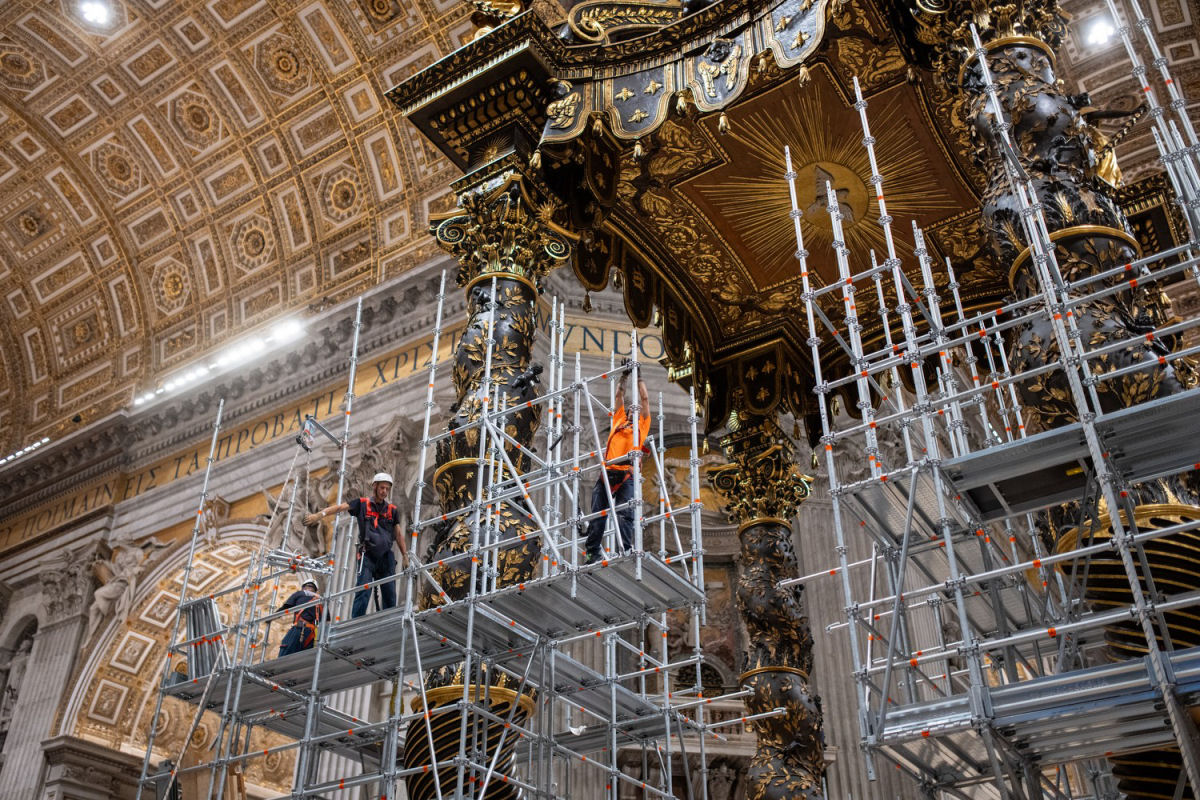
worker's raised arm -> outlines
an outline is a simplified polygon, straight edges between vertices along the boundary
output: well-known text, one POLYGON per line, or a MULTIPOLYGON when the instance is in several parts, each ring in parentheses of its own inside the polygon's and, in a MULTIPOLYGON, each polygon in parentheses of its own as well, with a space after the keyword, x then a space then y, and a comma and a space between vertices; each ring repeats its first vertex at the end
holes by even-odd
POLYGON ((326 517, 349 509, 349 503, 342 503, 329 506, 318 511, 305 515, 303 521, 305 525, 315 525, 322 519, 326 517))

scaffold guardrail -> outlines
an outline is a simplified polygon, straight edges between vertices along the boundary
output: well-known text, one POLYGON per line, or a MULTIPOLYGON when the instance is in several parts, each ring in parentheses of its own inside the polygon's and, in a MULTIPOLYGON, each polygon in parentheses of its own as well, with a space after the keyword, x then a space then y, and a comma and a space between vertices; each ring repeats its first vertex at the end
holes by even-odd
POLYGON ((1200 346, 1153 350, 1153 344, 1200 328, 1199 319, 1169 320, 1118 340, 1090 341, 1076 323, 1096 303, 1200 277, 1197 212, 1200 207, 1199 150, 1184 104, 1135 1, 1128 16, 1149 44, 1172 101, 1159 107, 1127 25, 1119 31, 1150 105, 1161 157, 1192 234, 1188 243, 1069 280, 1062 272, 1031 182, 1018 163, 979 37, 972 60, 983 77, 996 135, 1006 144, 1005 169, 1031 252, 1026 264, 1037 275, 1037 291, 984 310, 966 311, 951 263, 932 264, 922 230, 912 227, 913 264, 903 265, 897 252, 863 94, 853 83, 887 251, 866 270, 852 275, 836 195, 827 197, 838 277, 819 287, 809 270, 790 154, 785 155, 821 426, 820 446, 830 484, 837 538, 837 563, 788 583, 837 580, 843 593, 847 618, 828 627, 850 640, 862 743, 873 775, 875 756, 886 756, 934 797, 1110 798, 1101 781, 1111 757, 1163 748, 1179 749, 1183 763, 1178 785, 1200 786, 1200 748, 1187 709, 1200 703, 1200 648, 1176 648, 1167 631, 1183 615, 1199 620, 1200 595, 1155 548, 1200 532, 1196 497, 1166 497, 1159 505, 1134 507, 1132 486, 1200 470, 1200 440, 1194 434, 1200 389, 1190 388, 1117 408, 1101 402, 1096 387, 1137 373, 1153 377, 1200 354, 1200 346), (1037 432, 1028 428, 1022 401, 1053 381, 1074 405, 1075 420, 1037 432), (1008 338, 1035 323, 1050 325, 1054 355, 1041 364, 1010 364, 1008 338), (1108 663, 1106 639, 1116 629, 1141 656, 1108 663), (865 341, 858 292, 874 298, 876 339, 865 341), (1145 357, 1107 368, 1106 356, 1134 348, 1145 357), (869 550, 869 556, 851 561, 852 542, 869 550), (847 398, 848 414, 834 410, 836 396, 847 398))
MULTIPOLYGON (((445 769, 445 765, 405 761, 405 731, 433 738, 439 719, 468 709, 472 720, 501 721, 517 742, 515 770, 500 772, 495 759, 504 743, 481 751, 465 733, 453 761, 465 778, 463 796, 485 797, 493 780, 523 787, 534 797, 554 797, 581 772, 601 775, 612 798, 626 783, 653 797, 687 796, 673 778, 672 751, 695 741, 703 758, 705 738, 721 738, 722 721, 709 726, 702 683, 698 632, 705 606, 696 406, 691 400, 687 503, 674 508, 666 477, 663 399, 659 396, 656 429, 647 433, 644 458, 633 458, 634 499, 593 513, 583 503, 603 469, 604 435, 618 380, 626 375, 637 385, 636 330, 632 335, 634 358, 587 378, 576 355, 573 376, 567 377, 565 307, 555 302, 551 310, 548 381, 544 392, 529 403, 543 417, 545 448, 522 448, 531 466, 521 471, 505 450, 519 445, 506 431, 505 419, 517 410, 497 386, 483 385, 489 401, 479 418, 453 431, 434 432, 434 402, 445 280, 443 275, 430 362, 408 563, 393 577, 355 586, 352 519, 336 519, 331 553, 314 559, 263 544, 238 585, 193 597, 185 576, 175 625, 155 710, 169 697, 195 706, 193 729, 205 713, 219 715, 217 744, 188 766, 152 767, 153 755, 163 756, 150 734, 140 792, 192 773, 209 775, 209 796, 223 800, 229 774, 273 753, 293 753, 296 766, 289 798, 326 797, 367 785, 377 797, 400 797, 404 779, 445 769), (480 462, 491 471, 476 500, 464 507, 429 510, 424 478, 427 456, 440 440, 472 430, 480 435, 480 462), (496 714, 484 690, 431 708, 422 679, 433 668, 473 661, 536 702, 537 713, 522 725, 496 714), (521 584, 500 585, 492 568, 505 545, 491 510, 511 503, 535 523, 543 555, 537 575, 521 584), (482 534, 470 549, 426 564, 415 553, 421 531, 466 517, 482 534), (602 561, 582 563, 582 531, 595 516, 611 520, 628 508, 635 522, 633 550, 622 553, 611 524, 602 561), (332 701, 341 692, 381 681, 396 687, 390 714, 364 720, 338 710, 332 701), (276 658, 282 619, 313 605, 326 611, 312 648, 276 658), (277 611, 281 587, 302 577, 321 577, 331 587, 319 600, 277 611), (462 599, 451 600, 437 583, 438 571, 453 563, 479 565, 480 577, 462 599), (351 596, 390 581, 397 587, 398 605, 352 619, 351 596), (617 759, 635 749, 658 766, 658 783, 624 774, 617 759), (696 645, 690 652, 669 653, 668 633, 681 613, 696 645), (343 757, 349 768, 334 780, 320 767, 325 753, 343 757), (262 729, 288 737, 284 743, 258 748, 255 732, 262 729), (644 502, 643 483, 654 489, 656 508, 644 502), (443 601, 421 606, 422 589, 443 601), (223 620, 218 608, 237 608, 223 620)), ((341 449, 337 500, 343 494, 360 317, 356 316, 351 372, 340 438, 313 420, 341 449)), ((291 487, 295 507, 295 460, 280 493, 291 487)), ((198 525, 189 552, 198 548, 198 525)))

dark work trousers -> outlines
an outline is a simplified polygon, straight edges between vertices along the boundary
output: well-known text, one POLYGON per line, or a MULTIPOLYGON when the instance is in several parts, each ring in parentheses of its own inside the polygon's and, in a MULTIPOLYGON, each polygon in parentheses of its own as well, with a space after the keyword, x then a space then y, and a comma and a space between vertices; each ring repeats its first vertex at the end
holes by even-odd
POLYGON ((301 620, 289 629, 282 640, 279 653, 280 657, 311 648, 315 640, 316 634, 316 626, 309 622, 301 620))
MULTIPOLYGON (((634 490, 633 480, 627 470, 608 470, 608 477, 613 497, 613 504, 618 506, 633 499, 634 490)), ((608 516, 593 517, 588 524, 585 548, 589 559, 594 560, 601 556, 601 546, 608 516)), ((616 511, 619 532, 624 550, 632 550, 634 524, 632 507, 627 507, 616 511)), ((603 475, 597 481, 593 490, 591 512, 595 514, 609 508, 603 475)))
MULTIPOLYGON (((360 587, 370 582, 394 576, 396 563, 394 553, 389 549, 385 555, 373 559, 368 553, 362 552, 360 559, 358 572, 355 582, 360 587)), ((396 603, 396 591, 394 581, 388 581, 377 586, 380 597, 380 610, 394 607, 396 603)), ((357 618, 366 613, 371 592, 377 589, 360 589, 355 593, 352 610, 352 618, 357 618)))

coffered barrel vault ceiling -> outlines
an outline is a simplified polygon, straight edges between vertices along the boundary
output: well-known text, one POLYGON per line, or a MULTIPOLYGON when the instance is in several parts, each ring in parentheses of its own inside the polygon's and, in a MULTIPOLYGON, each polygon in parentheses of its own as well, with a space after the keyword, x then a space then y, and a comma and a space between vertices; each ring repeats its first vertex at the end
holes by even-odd
MULTIPOLYGON (((78 0, 0 0, 0 456, 42 436, 56 437, 128 403, 133 395, 245 332, 282 315, 346 297, 434 255, 425 224, 429 211, 452 206, 448 185, 459 174, 381 99, 384 92, 461 44, 470 33, 469 6, 459 0, 104 0, 113 18, 104 28, 84 21, 78 0)), ((1099 0, 1063 0, 1073 17, 1060 68, 1108 109, 1137 103, 1133 84, 1116 46, 1087 46, 1087 28, 1105 9, 1099 0)), ((1193 5, 1186 0, 1159 0, 1143 4, 1189 98, 1199 98, 1200 54, 1193 5)), ((1120 150, 1127 177, 1138 178, 1154 167, 1152 145, 1141 125, 1120 150)), ((693 203, 729 205, 714 175, 685 188, 693 203)), ((766 272, 752 277, 756 288, 772 287, 782 279, 772 252, 756 253, 766 272)), ((752 163, 740 160, 728 167, 728 185, 760 178, 752 163)), ((730 147, 752 130, 753 120, 740 120, 730 147)), ((771 238, 739 245, 770 248, 771 238)), ((750 207, 750 226, 765 224, 750 207)), ((851 190, 859 184, 835 171, 851 190)))
POLYGON ((232 339, 287 312, 347 296, 434 255, 424 222, 430 209, 450 206, 448 165, 397 114, 381 113, 381 92, 458 46, 470 29, 466 7, 455 0, 105 0, 112 18, 104 28, 84 21, 77 0, 6 0, 0 3, 0 456, 40 437, 62 435, 82 413, 82 425, 128 403, 134 393, 232 339))

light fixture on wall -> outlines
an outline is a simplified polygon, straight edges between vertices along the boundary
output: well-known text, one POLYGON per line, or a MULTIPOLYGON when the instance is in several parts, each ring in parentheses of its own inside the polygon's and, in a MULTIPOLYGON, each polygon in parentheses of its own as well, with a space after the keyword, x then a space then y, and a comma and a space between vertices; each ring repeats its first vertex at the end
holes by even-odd
POLYGON ((236 342, 205 363, 197 364, 171 376, 155 389, 138 395, 133 400, 133 406, 141 406, 164 394, 188 387, 213 372, 226 370, 246 363, 274 348, 297 340, 304 335, 304 325, 301 319, 289 318, 276 323, 266 334, 249 336, 236 342))

